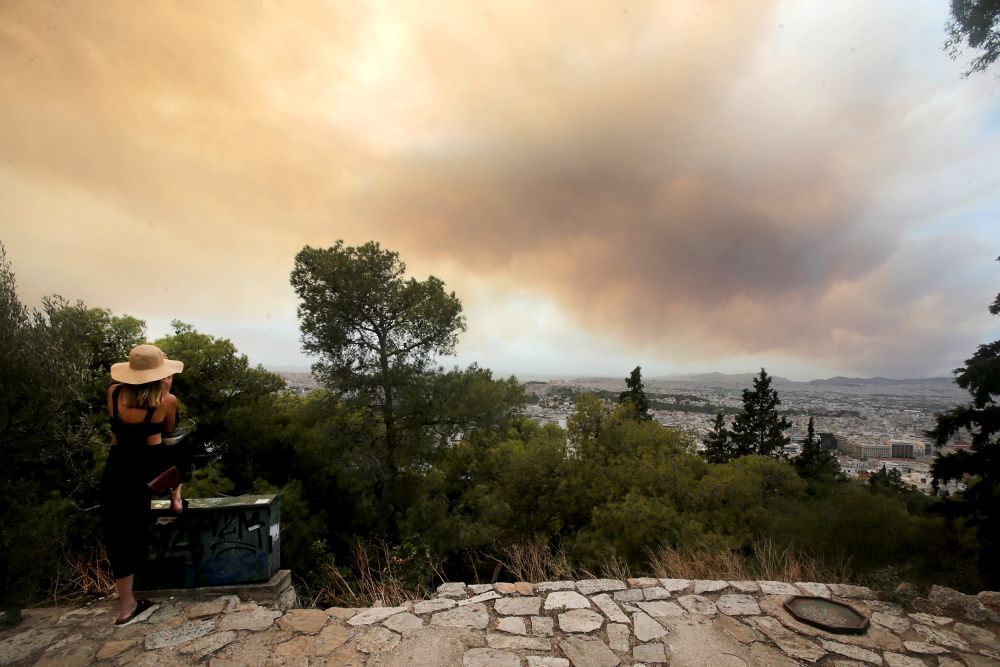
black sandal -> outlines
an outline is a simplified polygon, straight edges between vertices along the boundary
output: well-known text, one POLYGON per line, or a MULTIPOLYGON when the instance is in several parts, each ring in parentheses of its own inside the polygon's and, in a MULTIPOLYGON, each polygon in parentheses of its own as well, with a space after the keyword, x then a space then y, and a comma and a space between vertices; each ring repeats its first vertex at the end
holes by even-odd
POLYGON ((145 599, 136 600, 136 607, 130 615, 125 618, 117 618, 114 624, 117 626, 124 626, 136 620, 138 616, 150 609, 155 604, 151 600, 145 599))

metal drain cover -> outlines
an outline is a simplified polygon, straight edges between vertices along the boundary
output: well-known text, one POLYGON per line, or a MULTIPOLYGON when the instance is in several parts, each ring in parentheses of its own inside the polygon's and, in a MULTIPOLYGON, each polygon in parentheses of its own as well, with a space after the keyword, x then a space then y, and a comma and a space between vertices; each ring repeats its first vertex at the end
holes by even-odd
POLYGON ((796 596, 785 602, 783 607, 798 620, 832 633, 849 634, 863 634, 868 628, 870 624, 869 619, 851 606, 823 598, 807 596, 796 596))

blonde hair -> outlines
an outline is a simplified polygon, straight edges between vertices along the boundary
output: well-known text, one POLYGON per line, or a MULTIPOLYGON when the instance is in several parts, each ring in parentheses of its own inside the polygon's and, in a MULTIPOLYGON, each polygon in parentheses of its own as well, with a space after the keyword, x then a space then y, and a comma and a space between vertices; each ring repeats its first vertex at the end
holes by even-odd
POLYGON ((163 380, 155 380, 147 383, 134 385, 132 384, 123 384, 121 392, 125 406, 135 408, 153 408, 157 407, 161 404, 163 397, 166 392, 163 380))

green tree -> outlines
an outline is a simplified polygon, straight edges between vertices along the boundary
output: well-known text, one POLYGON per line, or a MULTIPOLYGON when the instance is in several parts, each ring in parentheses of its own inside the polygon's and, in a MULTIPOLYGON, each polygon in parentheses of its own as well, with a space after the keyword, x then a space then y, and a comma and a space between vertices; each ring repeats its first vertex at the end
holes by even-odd
POLYGON ((948 37, 945 43, 945 49, 953 59, 957 59, 966 46, 981 52, 978 56, 972 59, 962 77, 967 77, 973 73, 985 71, 994 64, 1000 55, 1000 3, 995 0, 951 0, 951 19, 947 22, 945 27, 948 37))
POLYGON ((836 459, 822 444, 815 432, 813 417, 810 416, 807 429, 807 436, 800 453, 794 460, 794 465, 802 477, 807 479, 834 478, 839 472, 839 464, 836 459))
POLYGON ((641 375, 641 367, 637 366, 631 373, 629 377, 625 379, 627 390, 621 393, 619 397, 619 403, 623 403, 630 402, 634 409, 639 420, 645 421, 653 419, 649 411, 650 404, 644 390, 641 375))
POLYGON ((755 454, 765 456, 782 455, 783 449, 790 441, 785 432, 792 424, 783 416, 779 416, 777 409, 781 402, 776 391, 771 388, 771 378, 762 367, 759 375, 753 380, 753 389, 745 389, 742 394, 743 408, 735 417, 732 431, 737 455, 755 454))
POLYGON ((702 454, 709 463, 726 463, 734 458, 734 450, 731 433, 725 423, 725 418, 722 413, 718 413, 715 418, 712 429, 704 439, 705 448, 702 454))
POLYGON ((458 297, 445 291, 443 282, 432 275, 423 281, 404 278, 405 268, 397 253, 382 249, 375 241, 353 248, 340 241, 328 249, 306 247, 297 254, 290 281, 301 301, 298 310, 304 350, 321 358, 313 370, 333 392, 362 406, 380 427, 369 449, 376 464, 383 536, 388 532, 388 523, 398 508, 392 500, 401 469, 422 463, 425 446, 420 401, 412 400, 439 356, 452 354, 459 332, 466 330, 458 297))
MULTIPOLYGON (((971 393, 972 402, 938 415, 935 429, 930 433, 938 447, 944 446, 954 434, 962 430, 968 431, 972 438, 971 449, 939 455, 932 467, 934 483, 956 479, 968 479, 966 490, 945 505, 947 511, 954 517, 960 517, 976 529, 982 546, 981 559, 981 572, 987 585, 996 586, 1000 581, 995 565, 1000 559, 1000 405, 996 404, 1000 392, 1000 340, 980 346, 961 368, 955 370, 957 384, 971 393)), ((1000 315, 1000 293, 988 308, 993 315, 1000 315)))

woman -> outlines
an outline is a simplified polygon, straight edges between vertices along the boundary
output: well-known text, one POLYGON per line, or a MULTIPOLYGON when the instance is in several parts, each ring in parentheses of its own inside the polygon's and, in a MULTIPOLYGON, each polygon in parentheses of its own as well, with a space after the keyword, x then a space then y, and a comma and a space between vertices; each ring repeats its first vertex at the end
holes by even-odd
MULTIPOLYGON (((111 365, 111 377, 118 382, 108 388, 108 408, 111 419, 112 445, 102 479, 102 514, 105 542, 120 600, 120 608, 115 625, 128 624, 153 604, 147 600, 136 600, 133 595, 134 573, 147 558, 150 536, 150 507, 151 493, 147 485, 155 474, 150 472, 155 447, 162 447, 162 434, 171 432, 176 425, 177 398, 169 392, 173 374, 183 371, 183 362, 168 359, 160 349, 153 345, 139 345, 130 351, 128 361, 111 365)), ((175 513, 183 509, 179 486, 171 490, 171 507, 175 513)))

